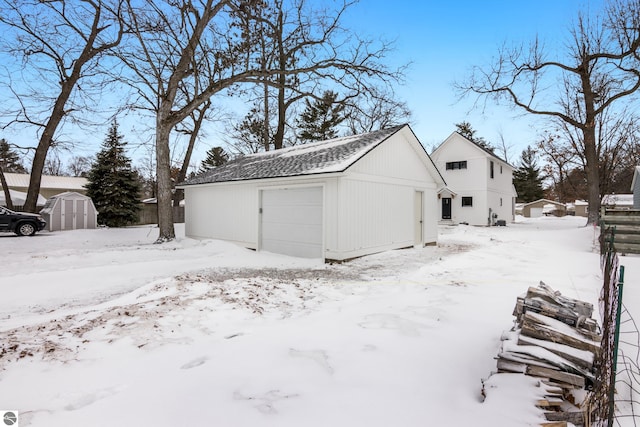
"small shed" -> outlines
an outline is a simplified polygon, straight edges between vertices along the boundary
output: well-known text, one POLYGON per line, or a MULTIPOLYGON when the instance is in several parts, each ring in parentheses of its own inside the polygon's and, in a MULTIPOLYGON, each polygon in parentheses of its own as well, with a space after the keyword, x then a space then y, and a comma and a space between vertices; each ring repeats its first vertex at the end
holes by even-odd
POLYGON ((88 196, 75 192, 64 192, 51 197, 47 201, 40 213, 46 221, 48 230, 53 231, 79 229, 94 229, 97 225, 97 217, 98 213, 92 201, 88 196))
POLYGON ((446 185, 433 162, 409 126, 404 125, 369 133, 345 137, 240 157, 193 178, 178 186, 185 190, 185 228, 187 237, 212 238, 230 241, 252 249, 301 257, 340 261, 387 250, 433 244, 437 241, 438 190, 446 185))
POLYGON ((527 203, 522 206, 522 216, 533 218, 544 216, 542 215, 565 216, 566 214, 566 206, 562 203, 546 199, 540 199, 535 201, 527 203))

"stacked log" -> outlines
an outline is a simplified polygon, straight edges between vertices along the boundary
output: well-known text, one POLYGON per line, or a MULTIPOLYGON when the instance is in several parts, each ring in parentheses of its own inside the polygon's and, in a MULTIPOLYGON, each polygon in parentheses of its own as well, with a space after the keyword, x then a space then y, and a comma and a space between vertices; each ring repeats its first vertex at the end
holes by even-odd
POLYGON ((529 288, 526 294, 518 298, 513 314, 516 318, 514 330, 504 334, 501 347, 497 360, 498 372, 521 373, 541 379, 539 384, 544 390, 544 398, 537 401, 537 406, 548 411, 545 415, 548 421, 559 422, 570 422, 576 425, 584 425, 583 413, 579 407, 579 390, 589 390, 595 381, 594 362, 600 348, 601 337, 598 333, 599 328, 596 320, 592 319, 593 309, 592 304, 562 296, 541 281, 539 286, 529 288))

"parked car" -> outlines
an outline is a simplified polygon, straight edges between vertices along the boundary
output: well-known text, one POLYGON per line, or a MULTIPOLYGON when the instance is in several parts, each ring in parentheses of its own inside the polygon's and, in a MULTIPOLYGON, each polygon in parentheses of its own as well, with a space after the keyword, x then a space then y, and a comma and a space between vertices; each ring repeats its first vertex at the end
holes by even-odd
POLYGON ((38 214, 19 212, 15 212, 5 207, 0 207, 0 231, 4 231, 13 232, 19 236, 30 236, 43 229, 46 227, 46 221, 38 214))

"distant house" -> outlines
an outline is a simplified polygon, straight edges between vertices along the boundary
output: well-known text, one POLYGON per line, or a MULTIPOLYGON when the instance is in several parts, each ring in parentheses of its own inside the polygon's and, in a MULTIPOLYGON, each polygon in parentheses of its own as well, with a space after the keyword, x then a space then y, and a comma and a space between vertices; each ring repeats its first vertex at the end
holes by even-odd
POLYGON ((633 209, 640 209, 640 166, 636 166, 634 172, 632 182, 631 189, 633 196, 633 209))
POLYGON ((457 132, 453 132, 443 143, 434 150, 431 156, 447 184, 446 190, 440 192, 439 219, 442 222, 465 223, 473 225, 495 225, 498 221, 513 222, 515 218, 515 205, 516 193, 513 183, 513 167, 490 151, 464 137, 457 132))
POLYGON ((567 204, 567 214, 577 216, 584 217, 588 217, 588 202, 581 200, 576 200, 575 202, 567 204))
POLYGON ((523 205, 523 216, 525 217, 534 218, 544 216, 565 216, 567 211, 565 204, 547 199, 540 199, 523 205))
POLYGON ((185 192, 185 227, 187 237, 212 238, 231 241, 252 249, 302 257, 339 261, 387 250, 435 243, 437 239, 437 190, 445 186, 444 180, 409 126, 405 125, 365 134, 345 137, 240 157, 201 174, 179 185, 185 192))
POLYGON ((601 201, 601 207, 608 209, 632 209, 634 205, 634 194, 610 194, 608 195, 604 195, 601 201))
MULTIPOLYGON (((61 193, 70 191, 82 194, 86 194, 86 190, 85 185, 88 185, 88 179, 81 177, 73 177, 42 175, 40 190, 40 194, 46 199, 61 193)), ((4 173, 9 189, 26 193, 29 186, 30 174, 4 173)))

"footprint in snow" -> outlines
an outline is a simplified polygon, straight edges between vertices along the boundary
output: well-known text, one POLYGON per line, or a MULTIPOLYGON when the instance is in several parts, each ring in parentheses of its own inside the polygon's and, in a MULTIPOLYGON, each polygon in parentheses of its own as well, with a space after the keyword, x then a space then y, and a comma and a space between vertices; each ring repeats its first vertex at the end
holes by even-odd
POLYGON ((402 335, 409 336, 420 336, 420 329, 426 327, 423 324, 405 319, 393 314, 376 313, 365 316, 365 320, 359 323, 360 326, 366 329, 384 329, 395 330, 402 335))
POLYGON ((208 359, 208 357, 204 356, 199 358, 198 358, 191 361, 183 365, 179 368, 184 370, 194 368, 203 365, 208 359))
POLYGON ((329 363, 329 359, 326 351, 322 350, 309 350, 311 351, 298 350, 291 348, 289 351, 289 355, 293 357, 309 359, 315 362, 325 371, 330 374, 334 374, 334 369, 329 363))
POLYGON ((107 398, 116 394, 120 392, 126 388, 125 386, 116 386, 114 387, 106 388, 90 393, 86 394, 75 400, 76 401, 65 406, 64 409, 68 411, 74 411, 95 403, 97 401, 107 398))

